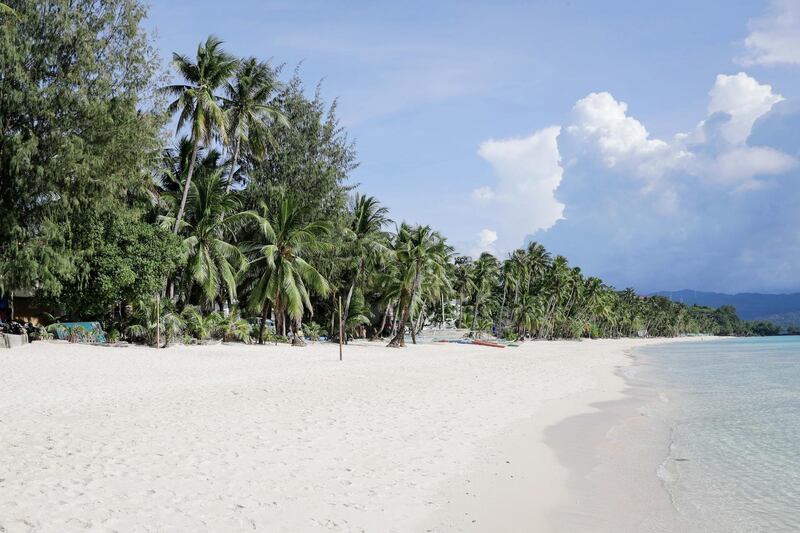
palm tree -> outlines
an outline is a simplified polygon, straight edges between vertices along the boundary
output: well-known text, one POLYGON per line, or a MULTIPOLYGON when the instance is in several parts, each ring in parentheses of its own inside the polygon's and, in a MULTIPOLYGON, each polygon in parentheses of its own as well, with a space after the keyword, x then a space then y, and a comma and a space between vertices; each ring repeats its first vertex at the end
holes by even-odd
POLYGON ((355 262, 352 277, 344 305, 343 316, 350 317, 350 307, 352 298, 356 288, 368 269, 373 267, 386 255, 387 249, 385 244, 386 235, 383 231, 383 226, 389 222, 387 208, 382 206, 374 197, 356 194, 351 205, 351 216, 350 225, 346 231, 349 242, 345 250, 348 258, 355 262))
POLYGON ((539 243, 529 242, 526 252, 527 288, 528 292, 534 287, 533 283, 535 282, 539 284, 543 283, 545 274, 552 261, 551 254, 539 243))
POLYGON ((537 296, 535 296, 525 293, 512 308, 512 320, 517 329, 517 334, 519 339, 523 339, 527 334, 534 331, 538 326, 541 320, 543 311, 541 299, 537 296))
POLYGON ((304 310, 314 314, 309 293, 313 291, 323 297, 329 292, 329 285, 326 279, 301 256, 320 247, 322 238, 331 230, 328 221, 315 220, 309 221, 310 211, 285 195, 280 200, 278 209, 271 213, 263 202, 259 240, 249 244, 254 256, 250 266, 256 272, 256 280, 248 301, 249 306, 265 313, 268 304, 274 305, 277 333, 286 334, 285 313, 289 317, 293 334, 293 344, 303 345, 300 335, 304 310))
POLYGON ((456 320, 458 327, 462 327, 462 323, 464 301, 470 299, 475 290, 473 272, 474 268, 474 264, 470 258, 466 256, 460 256, 455 259, 453 269, 453 289, 458 297, 459 305, 458 316, 456 320))
POLYGON ((490 253, 484 252, 475 263, 473 275, 475 290, 475 303, 472 330, 476 330, 475 326, 479 316, 481 304, 490 296, 498 280, 499 274, 499 265, 497 259, 490 253))
POLYGON ((130 337, 142 340, 151 345, 155 345, 159 333, 163 343, 167 344, 182 334, 185 328, 185 322, 181 316, 174 311, 169 300, 165 301, 152 298, 139 300, 135 305, 134 303, 131 324, 126 328, 126 332, 130 337))
MULTIPOLYGON (((392 250, 400 282, 399 286, 400 290, 398 307, 399 319, 397 333, 387 346, 392 347, 404 347, 405 328, 408 321, 413 312, 416 302, 416 298, 426 278, 434 278, 446 275, 446 266, 451 250, 446 244, 444 238, 428 226, 418 226, 412 227, 404 223, 398 229, 392 244, 392 250)), ((415 333, 412 327, 412 338, 415 342, 415 333)))
POLYGON ((566 259, 562 256, 557 256, 544 274, 544 280, 543 291, 547 298, 547 302, 544 315, 538 335, 541 338, 547 338, 551 337, 553 333, 558 312, 560 311, 560 304, 564 299, 569 288, 568 284, 571 271, 566 259))
POLYGON ((230 342, 237 340, 245 343, 249 343, 251 339, 252 326, 247 320, 241 317, 239 306, 233 306, 230 310, 227 316, 221 317, 217 325, 219 333, 221 333, 224 342, 230 342))
MULTIPOLYGON (((201 175, 191 185, 186 219, 181 222, 179 228, 184 237, 183 243, 187 260, 186 299, 190 298, 194 286, 198 287, 205 302, 213 303, 221 296, 223 287, 228 298, 233 301, 236 297, 237 278, 247 267, 246 257, 239 247, 231 242, 233 236, 246 222, 259 219, 253 211, 239 211, 241 203, 235 195, 226 190, 221 168, 207 175, 201 175)), ((170 217, 160 217, 164 226, 171 226, 174 220, 170 217)))
POLYGON ((177 97, 167 108, 171 114, 179 113, 176 131, 180 131, 189 120, 191 127, 192 154, 189 161, 189 166, 183 188, 183 193, 173 230, 177 235, 182 220, 188 195, 190 190, 197 152, 202 141, 208 147, 216 136, 224 143, 227 141, 227 119, 215 93, 233 73, 238 63, 236 59, 222 50, 222 42, 212 35, 207 38, 206 42, 199 45, 195 62, 181 54, 173 53, 173 64, 187 83, 167 86, 162 90, 177 97))
POLYGON ((219 313, 215 312, 204 314, 200 308, 195 306, 189 305, 184 308, 181 315, 185 322, 187 331, 199 341, 203 341, 217 334, 222 317, 219 313))
POLYGON ((228 135, 231 146, 230 172, 227 185, 228 189, 232 186, 242 146, 246 143, 254 155, 261 158, 266 151, 266 144, 275 144, 269 125, 276 123, 285 126, 289 125, 288 119, 278 108, 268 104, 278 86, 268 65, 253 58, 248 58, 240 63, 233 81, 227 85, 226 96, 223 100, 223 108, 227 113, 228 135))

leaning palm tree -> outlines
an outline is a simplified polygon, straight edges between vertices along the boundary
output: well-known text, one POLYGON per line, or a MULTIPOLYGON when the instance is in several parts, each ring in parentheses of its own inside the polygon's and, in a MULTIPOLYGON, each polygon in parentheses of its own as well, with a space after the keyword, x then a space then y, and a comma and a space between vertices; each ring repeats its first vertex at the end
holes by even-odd
POLYGON ((295 346, 304 344, 300 336, 304 311, 313 312, 310 296, 311 291, 325 297, 329 290, 329 283, 319 272, 303 258, 305 254, 321 247, 321 240, 330 230, 330 224, 326 221, 312 219, 309 210, 287 196, 280 198, 278 208, 271 212, 265 203, 261 205, 262 215, 258 240, 249 244, 254 256, 249 267, 255 272, 256 280, 247 303, 251 308, 261 310, 264 315, 269 304, 275 308, 276 330, 279 334, 286 334, 286 314, 289 320, 295 346))
POLYGON ((222 41, 213 36, 209 36, 206 41, 198 46, 196 61, 184 55, 173 53, 173 64, 187 83, 167 86, 162 90, 177 97, 167 108, 172 115, 178 113, 177 131, 181 130, 188 121, 190 123, 192 148, 188 171, 183 186, 183 193, 173 230, 177 235, 182 220, 188 195, 190 190, 197 152, 202 142, 209 147, 216 135, 224 144, 227 140, 227 120, 215 91, 221 87, 234 72, 238 63, 236 59, 222 50, 222 41))
MULTIPOLYGON (((428 226, 418 226, 412 227, 404 223, 399 228, 393 240, 392 247, 400 289, 398 309, 399 317, 398 328, 388 347, 404 347, 406 325, 413 313, 420 289, 427 278, 433 278, 445 275, 447 262, 451 251, 444 238, 428 226)), ((412 326, 412 335, 414 330, 412 326)))
POLYGON ((348 240, 345 250, 348 258, 354 262, 354 267, 351 280, 344 304, 343 317, 349 317, 352 298, 355 290, 370 268, 377 264, 387 255, 386 236, 382 227, 389 222, 387 208, 382 206, 374 197, 356 194, 352 202, 350 224, 345 233, 348 240))
POLYGON ((269 103, 278 86, 268 65, 253 58, 248 58, 240 63, 233 81, 227 85, 226 95, 222 103, 227 115, 230 150, 230 172, 227 185, 229 190, 233 183, 239 159, 240 151, 245 143, 249 148, 251 153, 257 157, 263 157, 267 144, 275 145, 275 141, 270 128, 274 124, 289 126, 288 118, 277 108, 269 103))
MULTIPOLYGON (((183 244, 187 262, 186 275, 186 298, 189 299, 195 287, 199 288, 205 303, 212 304, 225 294, 230 300, 236 299, 237 278, 247 267, 246 257, 239 247, 232 242, 234 234, 247 222, 258 220, 257 214, 249 211, 240 211, 241 205, 238 197, 226 190, 221 168, 214 172, 200 176, 193 183, 189 194, 186 220, 180 221, 179 230, 184 237, 183 244)), ((175 223, 171 217, 161 217, 162 225, 170 226, 175 223)))

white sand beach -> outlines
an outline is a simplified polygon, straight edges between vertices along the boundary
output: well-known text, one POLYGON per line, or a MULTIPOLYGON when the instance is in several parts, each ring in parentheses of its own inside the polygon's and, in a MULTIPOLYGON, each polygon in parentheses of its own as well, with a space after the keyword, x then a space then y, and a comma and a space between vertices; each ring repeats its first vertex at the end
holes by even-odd
POLYGON ((145 347, 109 348, 40 342, 0 354, 0 531, 371 531, 548 531, 548 513, 567 499, 567 472, 542 439, 546 428, 565 418, 592 410, 591 403, 619 398, 625 383, 613 370, 627 363, 626 351, 654 340, 620 340, 529 342, 516 349, 430 344, 392 350, 375 343, 345 346, 345 361, 338 362, 338 347, 324 343, 307 347, 226 345, 173 347, 159 351, 145 347))

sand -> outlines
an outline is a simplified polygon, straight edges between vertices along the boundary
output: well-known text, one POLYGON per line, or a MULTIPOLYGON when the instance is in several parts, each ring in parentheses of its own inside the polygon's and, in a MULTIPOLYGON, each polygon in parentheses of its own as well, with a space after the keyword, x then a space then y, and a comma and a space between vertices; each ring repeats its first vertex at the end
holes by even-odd
POLYGON ((569 473, 545 438, 545 431, 559 421, 594 410, 593 403, 620 399, 625 382, 614 371, 628 362, 627 350, 656 340, 621 340, 529 342, 516 349, 432 344, 390 350, 375 342, 346 346, 344 362, 339 362, 336 345, 286 346, 178 346, 160 350, 141 347, 109 348, 41 342, 0 354, 0 531, 372 531, 550 531, 554 509, 569 501, 569 473))

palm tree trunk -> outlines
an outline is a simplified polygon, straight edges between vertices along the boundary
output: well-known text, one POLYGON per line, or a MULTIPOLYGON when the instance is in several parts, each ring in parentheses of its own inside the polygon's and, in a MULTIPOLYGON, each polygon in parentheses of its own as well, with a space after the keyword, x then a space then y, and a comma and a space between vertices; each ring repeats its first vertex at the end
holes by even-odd
POLYGON ((472 329, 473 333, 475 331, 479 310, 480 300, 480 296, 478 293, 476 296, 475 311, 475 313, 473 318, 472 329))
POLYGON ((291 329, 293 334, 292 343, 293 346, 305 346, 306 344, 304 340, 301 336, 302 332, 302 318, 295 319, 291 319, 291 329))
MULTIPOLYGON (((346 324, 349 315, 349 311, 352 298, 354 290, 356 283, 356 279, 354 279, 348 291, 345 302, 343 312, 343 317, 346 324)), ((343 341, 347 344, 347 335, 345 334, 343 341)))
POLYGON ((237 139, 234 144, 234 149, 231 169, 226 187, 226 193, 230 191, 232 184, 235 172, 239 154, 240 146, 240 141, 237 139))
POLYGON ((424 312, 424 311, 420 313, 420 314, 417 321, 416 328, 417 333, 421 333, 424 328, 426 318, 424 312))
POLYGON ((390 336, 394 336, 397 330, 397 326, 399 322, 401 312, 400 309, 400 304, 398 299, 397 305, 393 306, 392 317, 392 326, 390 336))
POLYGON ((375 334, 375 338, 380 338, 385 328, 388 318, 391 313, 392 307, 391 302, 387 303, 379 330, 375 334))
POLYGON ((398 329, 395 335, 391 340, 387 347, 405 347, 405 343, 404 339, 405 333, 405 327, 407 319, 408 311, 407 306, 403 306, 400 312, 400 317, 398 325, 398 329))
POLYGON ((338 336, 335 333, 335 328, 336 306, 336 293, 333 291, 331 291, 332 303, 331 319, 330 323, 329 336, 330 339, 334 339, 338 336))
POLYGON ((176 219, 175 227, 174 227, 173 231, 176 235, 179 229, 180 223, 183 217, 190 187, 195 164, 196 155, 198 150, 199 140, 198 138, 194 143, 186 180, 184 184, 181 203, 179 209, 176 219))
POLYGON ((268 300, 266 300, 263 306, 262 311, 262 318, 259 330, 259 344, 264 344, 263 340, 264 336, 264 332, 266 325, 267 317, 268 319, 269 305, 268 300))

